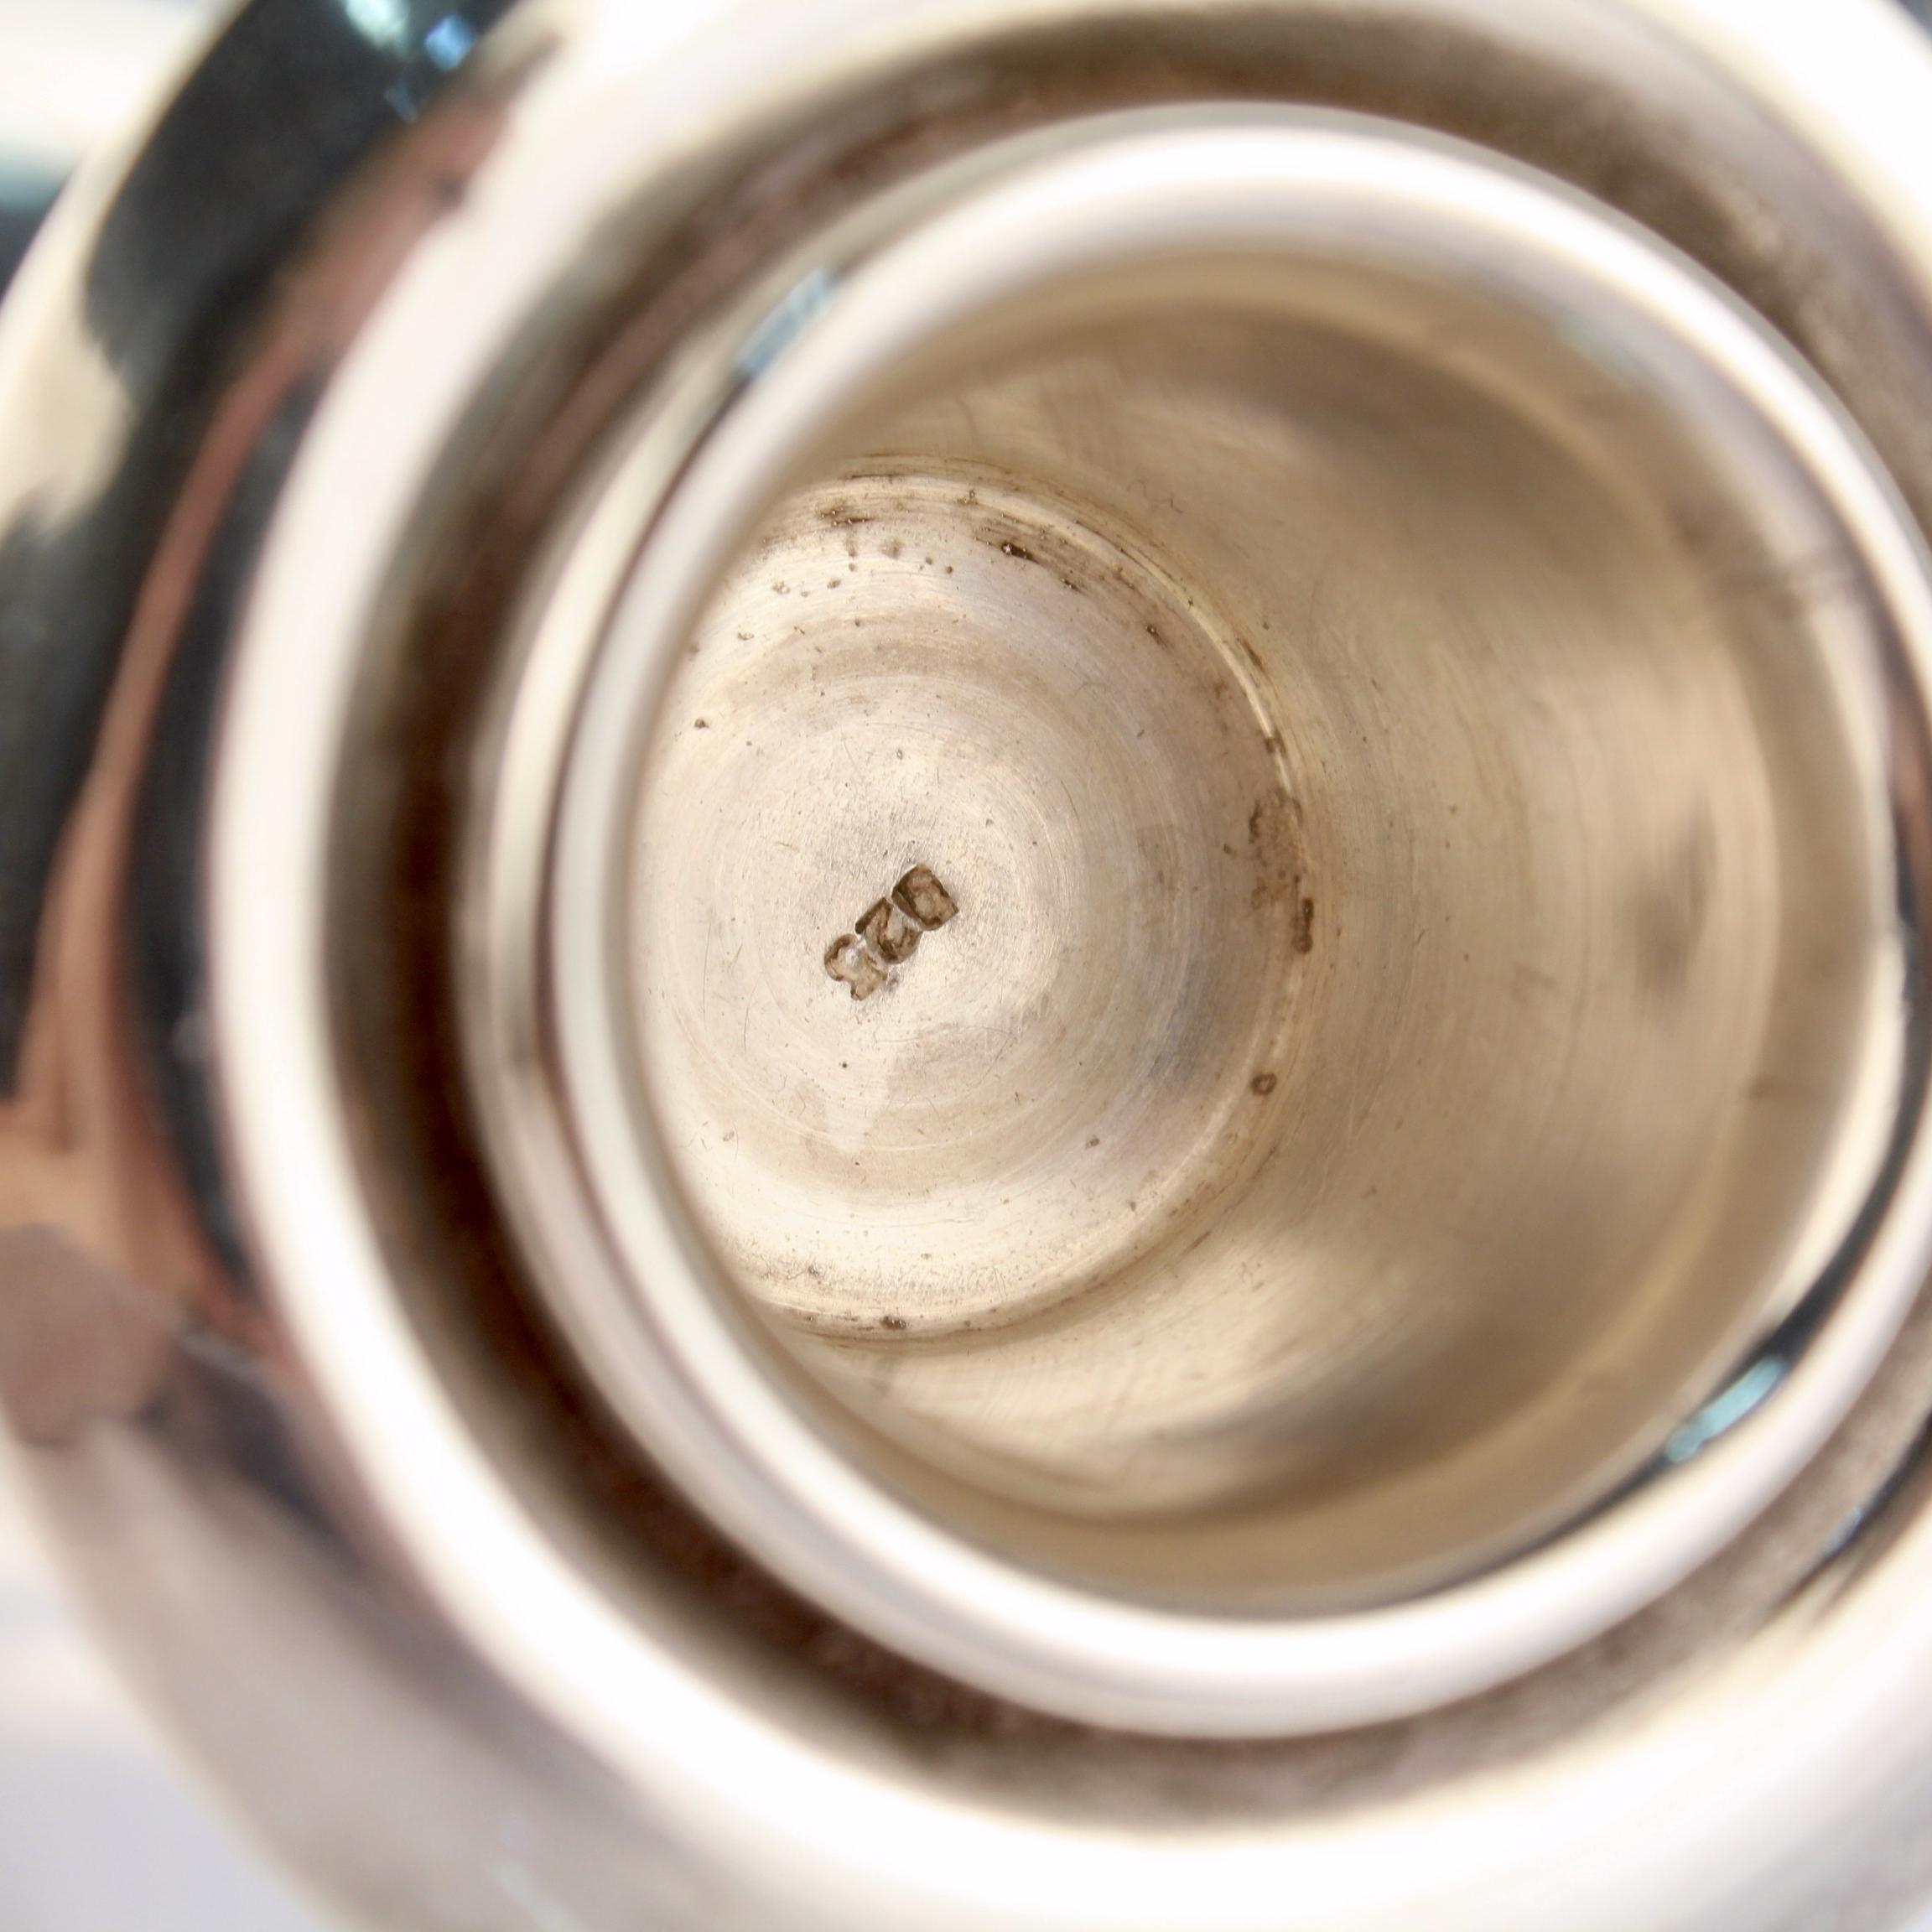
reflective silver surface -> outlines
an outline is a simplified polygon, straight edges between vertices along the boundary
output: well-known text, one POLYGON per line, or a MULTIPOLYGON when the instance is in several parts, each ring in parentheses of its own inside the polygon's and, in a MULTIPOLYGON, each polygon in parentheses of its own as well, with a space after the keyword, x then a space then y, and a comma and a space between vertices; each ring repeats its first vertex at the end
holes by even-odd
MULTIPOLYGON (((0 1445, 0 1891, 10 1932, 313 1932, 319 1921, 194 1781, 118 1682, 75 1605, 66 1600, 18 1508, 0 1445)), ((126 132, 138 113, 145 118, 214 29, 216 10, 197 0, 10 0, 0 8, 0 293, 65 178, 86 154, 126 132)))
MULTIPOLYGON (((1069 128, 1067 158, 984 154, 979 197, 875 259, 815 271, 849 285, 691 462, 619 604, 561 786, 551 975, 564 1112, 645 1319, 630 1349, 558 1222, 568 1204, 506 1074, 506 1167, 545 1176, 527 1212, 557 1243, 550 1290, 638 1431, 749 1541, 779 1551, 789 1507, 834 1545, 791 1555, 794 1579, 937 1662, 1078 1715, 1184 1731, 1311 1729, 1477 1688, 1613 1619, 1702 1556, 1856 1393, 1772 1334, 1813 1306, 1911 1116, 1878 691, 1916 673, 1925 600, 1918 545, 1818 399, 1706 293, 1538 187, 1362 123, 1216 115, 1069 128), (895 1457, 888 1479, 1039 1570, 1243 1620, 1192 1623, 1033 1587, 847 1484, 723 1351, 702 1287, 685 1296, 648 1150, 626 1156, 625 1067, 725 1269, 776 1310, 895 1457), (856 1014, 821 971, 825 897, 927 857, 953 875, 961 918, 856 1014), (886 365, 897 408, 754 549, 688 646, 680 601, 783 446, 830 419, 844 385, 886 365), (662 701, 633 834, 620 750, 652 650, 687 660, 662 701), (1656 1457, 1665 1464, 1591 1531, 1506 1569, 1656 1457), (1715 1455, 1692 1417, 1727 1401, 1737 1426, 1715 1455), (1359 1622, 1308 1613, 1410 1601, 1359 1622), (672 1374, 712 1407, 687 1419, 672 1374)), ((1832 1322, 1826 1355, 1883 1337, 1916 1280, 1875 1269, 1832 1322)), ((519 852, 540 806, 513 761, 500 842, 519 852)), ((560 643, 541 634, 522 678, 543 705, 560 643)), ((500 888, 498 931, 516 934, 527 888, 500 888)))
POLYGON ((1922 529, 1932 506, 1932 195, 1919 139, 1932 60, 1894 15, 1672 0, 1549 5, 552 7, 444 14, 257 0, 132 163, 83 180, 0 325, 0 912, 5 1403, 31 1494, 135 1679, 279 1847, 367 1925, 1677 1928, 1902 1924, 1924 1888, 1929 1565, 1918 1457, 1928 1363, 1917 913, 1927 872, 1922 529))

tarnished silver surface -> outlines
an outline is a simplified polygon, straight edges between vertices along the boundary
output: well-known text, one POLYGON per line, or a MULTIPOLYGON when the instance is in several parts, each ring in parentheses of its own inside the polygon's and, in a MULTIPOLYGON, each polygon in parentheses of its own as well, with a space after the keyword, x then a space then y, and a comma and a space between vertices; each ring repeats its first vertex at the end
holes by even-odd
POLYGON ((0 1389, 27 1487, 131 1674, 287 1856, 370 1926, 1287 1928, 1898 1927, 1924 1892, 1932 1561, 1919 1464, 1930 1347, 1919 912, 1929 880, 1924 532, 1932 502, 1932 190, 1919 140, 1932 59, 1893 14, 1689 0, 1315 4, 544 5, 443 11, 256 0, 131 163, 83 179, 0 325, 0 1389))

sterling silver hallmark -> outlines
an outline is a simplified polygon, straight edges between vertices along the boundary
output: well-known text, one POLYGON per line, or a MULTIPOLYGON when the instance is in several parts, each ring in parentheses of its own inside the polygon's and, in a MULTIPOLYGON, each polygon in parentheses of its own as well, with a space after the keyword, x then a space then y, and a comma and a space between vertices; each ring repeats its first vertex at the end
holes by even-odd
POLYGON ((891 982, 891 969, 911 958, 923 935, 937 929, 955 917, 959 908, 928 866, 915 865, 896 885, 890 897, 879 899, 857 922, 857 935, 844 934, 828 947, 824 956, 828 974, 849 988, 852 999, 863 1000, 891 982))
POLYGON ((1924 906, 1932 898, 1932 49, 1880 0, 1769 9, 1742 0, 253 0, 135 143, 82 169, 0 312, 0 1382, 14 1470, 124 1670, 267 1841, 355 1924, 433 1932, 1902 1932, 1932 1896, 1932 1528, 1921 1465, 1932 1373, 1924 906))

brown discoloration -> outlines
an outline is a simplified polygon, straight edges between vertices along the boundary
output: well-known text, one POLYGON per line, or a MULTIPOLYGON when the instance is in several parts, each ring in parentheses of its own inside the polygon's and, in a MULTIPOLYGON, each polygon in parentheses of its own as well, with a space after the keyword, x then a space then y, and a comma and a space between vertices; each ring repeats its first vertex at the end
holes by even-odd
POLYGON ((880 1325, 881 1328, 894 1332, 904 1332, 908 1325, 905 1318, 896 1315, 888 1315, 880 1319, 880 1325))
POLYGON ((888 966, 900 964, 914 955, 923 932, 920 923, 909 917, 891 899, 881 898, 866 911, 857 923, 857 932, 875 955, 888 966))
POLYGON ((1273 1072, 1265 1071, 1255 1075, 1250 1083, 1250 1089, 1255 1095, 1265 1098, 1275 1091, 1278 1083, 1278 1078, 1273 1072))
MULTIPOLYGON (((1254 879, 1249 899, 1254 911, 1284 906, 1293 907, 1298 918, 1302 885, 1300 854, 1295 829, 1299 811, 1293 798, 1285 791, 1270 791, 1257 799, 1247 821, 1249 852, 1254 866, 1254 879)), ((1295 943, 1301 950, 1298 931, 1295 943)))
POLYGON ((818 512, 821 520, 829 527, 847 528, 860 527, 875 522, 877 519, 873 514, 860 512, 848 501, 841 500, 823 505, 818 512))
POLYGON ((854 1001, 865 1000, 887 983, 889 974, 854 934, 847 933, 834 940, 826 951, 823 960, 828 974, 834 979, 847 985, 854 1001))
POLYGON ((929 867, 920 864, 909 870, 896 884, 891 896, 899 907, 927 932, 936 930, 950 922, 958 913, 958 903, 929 867))
POLYGON ((1010 539, 1001 541, 999 546, 1003 554, 1012 558, 1031 564, 1036 564, 1040 561, 1033 553, 1010 539))
POLYGON ((1297 909, 1293 937, 1294 950, 1305 956, 1313 950, 1315 906, 1312 897, 1302 896, 1297 909))

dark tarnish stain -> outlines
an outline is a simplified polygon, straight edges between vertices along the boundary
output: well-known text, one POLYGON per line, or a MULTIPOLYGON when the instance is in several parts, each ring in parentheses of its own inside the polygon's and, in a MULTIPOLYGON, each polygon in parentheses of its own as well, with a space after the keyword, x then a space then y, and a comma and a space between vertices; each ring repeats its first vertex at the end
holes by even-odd
POLYGON ((1038 564, 1037 557, 1021 545, 1009 539, 1001 541, 999 547, 1004 555, 1031 564, 1038 564))
POLYGON ((1306 955, 1313 950, 1315 904, 1311 897, 1303 896, 1297 909, 1293 937, 1294 948, 1299 953, 1306 955))
POLYGON ((1250 1083, 1251 1091, 1259 1097, 1265 1098, 1275 1091, 1278 1084, 1278 1077, 1272 1072, 1265 1071, 1256 1075, 1250 1083))
POLYGON ((871 524, 878 520, 873 514, 858 512, 848 500, 839 500, 823 506, 818 512, 821 520, 832 527, 850 528, 871 524))
POLYGON ((908 1324, 904 1317, 896 1315, 890 1315, 881 1317, 880 1323, 880 1327, 889 1331, 903 1332, 907 1328, 908 1324))
POLYGON ((1628 917, 1641 979, 1649 989, 1665 997, 1681 994, 1707 920, 1716 870, 1715 839, 1709 820, 1701 817, 1684 830, 1659 866, 1639 883, 1631 896, 1628 917))

